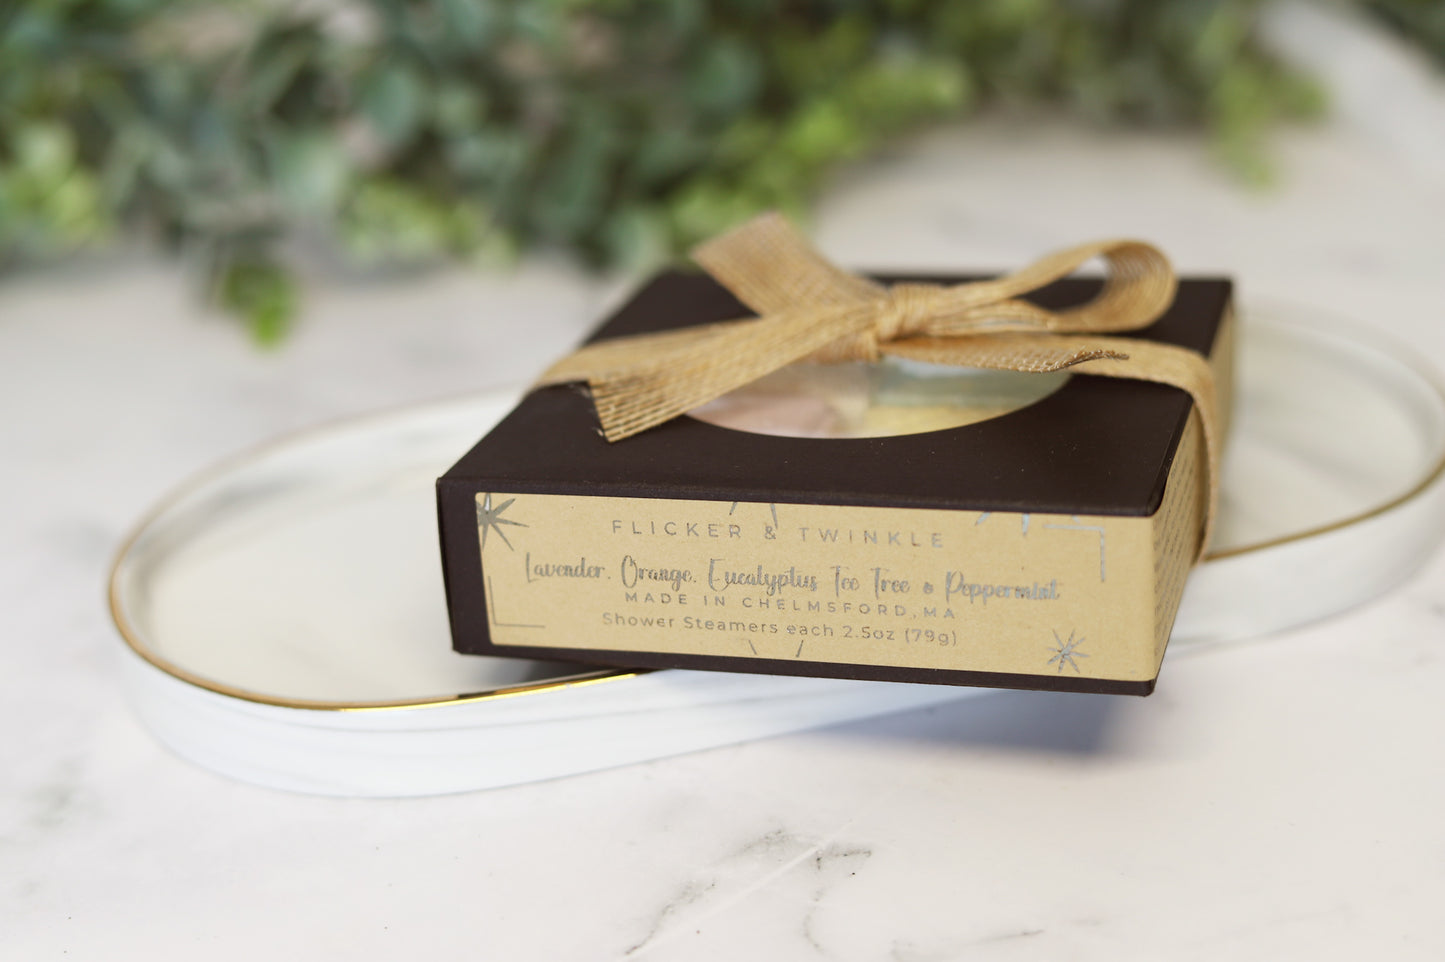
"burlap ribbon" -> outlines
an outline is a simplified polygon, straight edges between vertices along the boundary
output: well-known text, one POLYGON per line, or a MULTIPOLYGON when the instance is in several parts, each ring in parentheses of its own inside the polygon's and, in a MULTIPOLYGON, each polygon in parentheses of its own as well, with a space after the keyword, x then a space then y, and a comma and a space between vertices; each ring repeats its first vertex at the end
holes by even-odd
POLYGON ((1042 373, 1070 369, 1082 373, 1165 383, 1190 393, 1202 424, 1208 468, 1208 495, 1200 557, 1209 543, 1219 497, 1218 413, 1211 370, 1205 357, 1187 348, 1113 335, 1150 325, 1172 303, 1177 283, 1167 258, 1151 244, 1126 240, 1093 242, 1051 254, 1017 272, 997 279, 953 285, 899 284, 889 287, 848 272, 826 261, 781 215, 765 214, 698 248, 692 256, 707 272, 760 316, 594 343, 559 361, 543 374, 538 386, 584 381, 590 386, 605 438, 614 442, 658 425, 794 362, 876 361, 885 355, 955 366, 1042 373), (1067 275, 1095 257, 1105 260, 1109 272, 1100 294, 1083 304, 1054 312, 1018 298, 1067 275))

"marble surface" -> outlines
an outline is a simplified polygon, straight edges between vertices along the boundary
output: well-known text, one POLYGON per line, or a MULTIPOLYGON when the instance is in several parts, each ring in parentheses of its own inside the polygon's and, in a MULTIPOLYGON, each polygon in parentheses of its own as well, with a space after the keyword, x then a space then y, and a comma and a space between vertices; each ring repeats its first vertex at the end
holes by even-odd
MULTIPOLYGON (((338 958, 943 960, 948 959, 1437 959, 1445 955, 1444 709, 1445 555, 1372 606, 1269 638, 1168 659, 1157 693, 1146 700, 1002 692, 917 712, 534 785, 427 800, 353 801, 287 795, 233 782, 182 763, 159 747, 129 713, 117 686, 118 643, 102 604, 104 572, 127 527, 171 485, 218 458, 287 430, 353 414, 525 379, 581 332, 622 286, 540 258, 503 277, 456 271, 387 280, 321 277, 311 287, 304 324, 282 352, 257 353, 233 327, 199 309, 176 268, 138 255, 10 278, 0 288, 0 845, 0 952, 6 959, 338 958)), ((1085 236, 1134 233, 1160 242, 1184 270, 1235 273, 1246 305, 1276 302, 1356 317, 1445 369, 1445 161, 1427 139, 1382 136, 1373 112, 1344 110, 1330 124, 1282 132, 1274 144, 1282 181, 1264 193, 1239 188, 1194 137, 1095 132, 1052 120, 987 122, 911 142, 829 184, 814 233, 840 262, 885 268, 1008 265, 1085 236)))

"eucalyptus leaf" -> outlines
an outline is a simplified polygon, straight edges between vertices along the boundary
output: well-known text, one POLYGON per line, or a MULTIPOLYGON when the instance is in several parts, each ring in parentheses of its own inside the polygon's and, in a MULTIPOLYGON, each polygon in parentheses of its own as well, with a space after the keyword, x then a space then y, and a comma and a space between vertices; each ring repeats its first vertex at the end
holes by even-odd
POLYGON ((365 115, 383 141, 391 145, 398 145, 409 139, 422 121, 426 107, 427 88, 418 71, 400 60, 388 60, 377 65, 362 81, 361 106, 365 115))
POLYGON ((724 36, 707 44, 704 50, 689 69, 684 89, 687 97, 700 111, 733 111, 748 105, 760 91, 763 78, 763 66, 753 46, 737 38, 724 36))
POLYGON ((439 4, 442 14, 445 31, 459 44, 476 49, 485 47, 494 36, 498 28, 498 15, 495 3, 484 0, 440 0, 439 4))
POLYGON ((297 210, 306 212, 327 213, 336 208, 347 186, 350 173, 349 159, 341 144, 324 130, 313 130, 285 136, 276 141, 272 149, 275 181, 284 199, 297 210))
POLYGON ((225 308, 245 318, 256 342, 263 346, 274 346, 282 340, 296 314, 298 293, 293 279, 273 261, 257 259, 236 261, 225 265, 217 288, 218 301, 225 308))

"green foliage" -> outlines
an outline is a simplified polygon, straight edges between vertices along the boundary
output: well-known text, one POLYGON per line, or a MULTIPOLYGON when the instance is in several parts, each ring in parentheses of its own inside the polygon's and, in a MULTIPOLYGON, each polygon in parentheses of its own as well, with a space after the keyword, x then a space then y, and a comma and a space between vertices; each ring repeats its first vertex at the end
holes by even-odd
POLYGON ((216 300, 225 308, 247 318, 254 338, 261 346, 274 346, 284 337, 296 311, 297 295, 293 279, 274 262, 262 256, 244 255, 226 259, 219 266, 216 288, 216 300))
MULTIPOLYGON (((0 263, 55 257, 132 229, 204 254, 219 303, 246 316, 262 341, 280 337, 299 301, 277 246, 287 235, 321 236, 359 264, 428 262, 444 256, 507 257, 524 246, 563 247, 594 263, 649 264, 767 207, 800 212, 838 163, 865 155, 910 129, 966 115, 982 103, 1054 103, 1104 121, 1207 125, 1227 162, 1250 178, 1263 176, 1261 136, 1276 119, 1317 109, 1315 90, 1263 54, 1252 39, 1256 0, 974 0, 958 3, 894 0, 373 0, 295 6, 255 0, 28 0, 0 5, 0 263)), ((1369 5, 1407 25, 1435 24, 1435 48, 1443 50, 1437 4, 1374 0, 1369 5)))

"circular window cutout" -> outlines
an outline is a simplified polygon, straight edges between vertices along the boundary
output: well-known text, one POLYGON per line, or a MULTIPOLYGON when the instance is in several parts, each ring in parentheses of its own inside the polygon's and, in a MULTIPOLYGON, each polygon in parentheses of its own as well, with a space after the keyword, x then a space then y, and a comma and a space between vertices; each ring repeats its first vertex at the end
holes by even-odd
POLYGON ((783 369, 689 412, 691 416, 713 425, 751 433, 790 437, 840 439, 897 436, 954 428, 994 418, 1028 406, 1056 392, 1070 378, 1067 373, 1038 374, 951 367, 886 357, 878 363, 798 364, 783 369))

